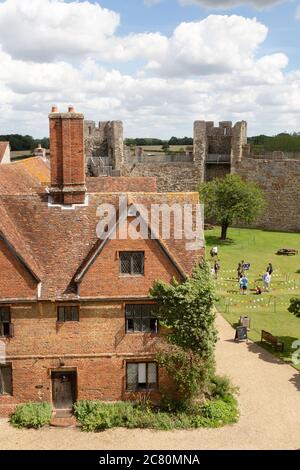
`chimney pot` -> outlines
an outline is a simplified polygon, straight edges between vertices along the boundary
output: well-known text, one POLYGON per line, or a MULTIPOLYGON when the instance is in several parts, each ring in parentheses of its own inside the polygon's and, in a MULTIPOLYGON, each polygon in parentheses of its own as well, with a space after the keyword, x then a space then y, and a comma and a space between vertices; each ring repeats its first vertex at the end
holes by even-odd
POLYGON ((75 110, 74 106, 69 106, 68 109, 69 114, 70 113, 74 113, 75 111, 75 110))
POLYGON ((53 108, 52 109, 51 112, 54 113, 58 112, 58 109, 56 105, 55 105, 51 107, 53 108))

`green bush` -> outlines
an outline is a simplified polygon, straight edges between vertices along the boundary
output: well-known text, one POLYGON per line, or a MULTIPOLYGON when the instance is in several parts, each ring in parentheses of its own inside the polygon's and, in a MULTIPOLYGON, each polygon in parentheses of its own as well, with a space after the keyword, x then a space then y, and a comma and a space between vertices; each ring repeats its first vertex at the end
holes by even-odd
POLYGON ((11 416, 11 422, 15 427, 20 428, 32 428, 37 429, 50 424, 52 415, 52 409, 50 404, 46 402, 40 403, 29 403, 25 404, 17 405, 16 409, 11 416))
POLYGON ((295 297, 290 299, 290 306, 288 307, 288 311, 292 313, 297 317, 300 317, 300 298, 297 298, 295 297))
POLYGON ((229 378, 225 376, 220 376, 216 375, 211 378, 209 389, 209 390, 212 397, 221 398, 223 398, 231 394, 235 394, 237 393, 237 389, 233 387, 231 383, 229 378))
POLYGON ((140 428, 144 428, 160 430, 185 429, 203 427, 216 427, 237 422, 238 410, 237 402, 232 395, 224 395, 224 397, 211 400, 204 404, 195 405, 188 410, 184 411, 168 411, 148 406, 143 406, 138 403, 132 402, 119 402, 112 404, 106 403, 99 401, 80 401, 76 403, 74 407, 76 417, 80 423, 84 431, 102 431, 113 427, 140 428))
POLYGON ((227 424, 231 424, 237 422, 238 418, 238 407, 236 399, 231 395, 227 395, 222 398, 213 400, 201 406, 201 409, 199 413, 195 415, 193 419, 194 423, 194 427, 219 427, 227 424))

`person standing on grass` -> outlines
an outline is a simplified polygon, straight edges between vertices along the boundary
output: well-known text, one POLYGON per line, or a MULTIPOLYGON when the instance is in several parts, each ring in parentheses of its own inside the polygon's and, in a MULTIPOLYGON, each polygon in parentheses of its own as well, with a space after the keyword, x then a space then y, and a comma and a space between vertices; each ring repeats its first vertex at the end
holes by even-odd
POLYGON ((271 277, 273 272, 273 267, 271 263, 269 263, 267 268, 266 271, 267 272, 268 272, 271 277))
POLYGON ((239 281, 242 276, 242 264, 240 261, 238 264, 237 271, 237 275, 239 281))
POLYGON ((214 265, 215 279, 218 279, 218 273, 221 267, 220 264, 219 260, 218 260, 216 261, 215 261, 214 265))
POLYGON ((265 292, 269 292, 270 287, 271 277, 268 271, 263 275, 264 290, 265 292))
POLYGON ((240 278, 240 290, 243 295, 245 295, 247 293, 248 285, 248 279, 245 274, 240 278))

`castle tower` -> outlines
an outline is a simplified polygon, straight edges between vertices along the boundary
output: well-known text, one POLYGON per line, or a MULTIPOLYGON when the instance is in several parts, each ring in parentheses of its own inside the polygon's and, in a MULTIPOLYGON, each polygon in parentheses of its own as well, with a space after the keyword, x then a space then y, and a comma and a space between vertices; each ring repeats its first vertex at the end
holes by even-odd
POLYGON ((198 182, 203 182, 205 178, 205 164, 208 148, 207 134, 206 123, 205 121, 194 121, 194 147, 193 152, 194 158, 193 156, 194 164, 198 167, 200 174, 200 181, 198 182))
POLYGON ((235 124, 233 128, 232 138, 231 159, 231 173, 235 173, 236 166, 238 166, 242 159, 243 153, 243 146, 247 144, 247 121, 240 121, 235 124))
POLYGON ((50 138, 51 185, 49 191, 53 198, 53 203, 68 204, 80 204, 84 203, 86 190, 85 181, 85 166, 84 143, 84 116, 80 113, 76 113, 72 106, 68 107, 68 112, 64 113, 59 113, 55 105, 49 115, 50 138))

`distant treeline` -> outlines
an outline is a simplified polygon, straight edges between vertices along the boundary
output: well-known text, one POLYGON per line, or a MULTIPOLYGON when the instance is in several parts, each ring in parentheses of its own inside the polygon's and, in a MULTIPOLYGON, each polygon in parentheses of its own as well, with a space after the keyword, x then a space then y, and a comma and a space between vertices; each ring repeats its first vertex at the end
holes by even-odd
MULTIPOLYGON (((287 133, 283 133, 273 136, 261 135, 248 138, 248 143, 251 144, 253 150, 257 153, 270 152, 278 150, 278 151, 291 152, 300 152, 300 133, 295 132, 291 134, 287 133)), ((126 145, 133 146, 139 146, 143 147, 152 146, 161 146, 167 148, 168 146, 175 145, 188 146, 193 145, 193 138, 188 137, 178 138, 173 136, 170 140, 166 140, 151 138, 134 138, 136 139, 129 138, 125 140, 126 145)))
POLYGON ((49 149, 50 145, 49 138, 45 137, 41 139, 34 139, 32 136, 26 135, 25 136, 17 134, 12 134, 8 135, 0 135, 0 141, 10 141, 11 151, 31 151, 36 148, 40 143, 43 148, 49 149))
POLYGON ((264 135, 261 135, 248 138, 248 142, 256 153, 271 152, 275 151, 292 152, 300 152, 300 133, 295 133, 291 134, 287 133, 281 133, 272 137, 264 135))
POLYGON ((154 138, 129 138, 125 139, 125 144, 129 146, 135 146, 139 147, 150 146, 164 146, 164 147, 172 145, 183 145, 181 146, 193 145, 193 138, 189 137, 178 138, 173 136, 171 139, 167 140, 158 139, 154 138))
MULTIPOLYGON (((292 152, 300 152, 300 133, 290 133, 281 133, 275 136, 271 136, 261 135, 248 138, 248 143, 251 144, 253 150, 257 153, 277 151, 292 152)), ((41 139, 34 139, 31 135, 10 134, 8 135, 0 135, 0 141, 10 141, 11 151, 31 151, 39 145, 37 144, 41 144, 43 148, 49 149, 50 145, 49 138, 45 137, 41 139)), ((177 146, 189 146, 193 145, 193 138, 189 137, 178 138, 174 136, 167 140, 152 138, 129 138, 125 139, 125 144, 129 146, 145 147, 150 146, 160 146, 167 148, 172 145, 177 146)))

